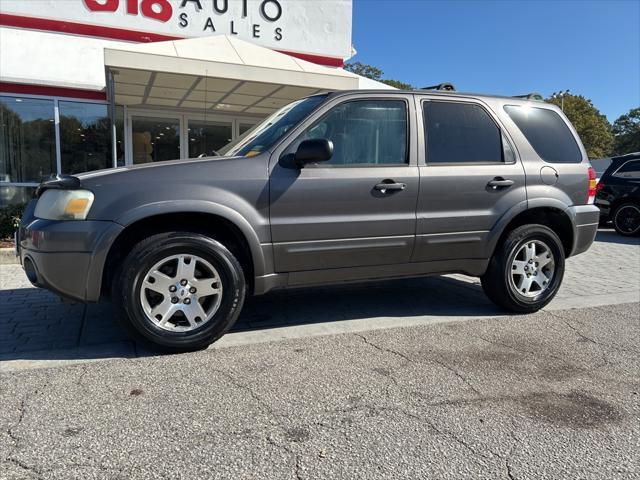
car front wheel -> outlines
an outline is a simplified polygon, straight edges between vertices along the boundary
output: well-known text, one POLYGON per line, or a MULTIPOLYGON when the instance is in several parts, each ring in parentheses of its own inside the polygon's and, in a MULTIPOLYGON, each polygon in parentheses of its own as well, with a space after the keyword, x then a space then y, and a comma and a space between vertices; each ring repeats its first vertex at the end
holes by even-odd
POLYGON ((526 313, 537 311, 549 303, 556 294, 561 284, 564 273, 565 257, 562 242, 552 230, 542 225, 525 225, 515 229, 509 233, 490 261, 487 271, 481 278, 482 287, 489 298, 499 306, 513 312, 526 313))
POLYGON ((154 235, 135 246, 126 258, 114 286, 113 299, 116 306, 121 307, 127 330, 136 338, 150 344, 153 348, 170 352, 189 351, 204 348, 218 339, 232 326, 239 314, 244 301, 246 286, 241 265, 229 250, 219 242, 203 235, 185 232, 173 232, 154 235))

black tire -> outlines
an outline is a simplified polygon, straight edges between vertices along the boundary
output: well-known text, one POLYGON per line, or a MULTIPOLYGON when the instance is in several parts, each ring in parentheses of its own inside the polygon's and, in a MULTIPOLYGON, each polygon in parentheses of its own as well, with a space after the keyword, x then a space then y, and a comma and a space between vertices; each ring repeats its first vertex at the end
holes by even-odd
POLYGON ((170 353, 192 351, 204 348, 217 340, 226 333, 236 320, 242 308, 246 293, 245 279, 241 265, 229 250, 221 243, 204 235, 187 232, 168 232, 152 236, 138 243, 127 256, 121 266, 112 286, 112 300, 115 306, 121 310, 123 323, 130 335, 146 344, 154 350, 170 353), (202 325, 188 332, 168 331, 161 328, 148 318, 143 308, 140 295, 144 275, 158 262, 170 255, 196 255, 210 263, 217 270, 222 286, 222 293, 219 306, 211 318, 202 325))
POLYGON ((640 234, 640 205, 632 202, 627 202, 616 207, 612 215, 613 227, 618 234, 624 236, 635 236, 640 234))
POLYGON ((555 296, 562 282, 565 265, 565 258, 564 249, 561 241, 554 231, 543 225, 533 224, 519 227, 509 232, 504 240, 496 249, 486 272, 481 278, 481 284, 487 296, 497 305, 509 311, 520 313, 529 313, 537 311, 549 303, 555 296), (554 272, 548 287, 539 294, 531 297, 523 295, 515 288, 511 281, 513 262, 521 248, 528 243, 536 240, 540 241, 547 245, 554 258, 554 272))

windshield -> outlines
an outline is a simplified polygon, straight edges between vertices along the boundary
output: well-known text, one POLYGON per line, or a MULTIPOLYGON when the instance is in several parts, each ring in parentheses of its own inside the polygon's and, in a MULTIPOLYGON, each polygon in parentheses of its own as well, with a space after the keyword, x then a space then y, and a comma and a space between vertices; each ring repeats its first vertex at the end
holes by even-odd
POLYGON ((287 133, 291 129, 293 128, 327 98, 326 94, 305 98, 291 103, 282 108, 248 131, 236 140, 228 144, 217 152, 223 156, 245 156, 249 157, 257 155, 270 147, 287 133))

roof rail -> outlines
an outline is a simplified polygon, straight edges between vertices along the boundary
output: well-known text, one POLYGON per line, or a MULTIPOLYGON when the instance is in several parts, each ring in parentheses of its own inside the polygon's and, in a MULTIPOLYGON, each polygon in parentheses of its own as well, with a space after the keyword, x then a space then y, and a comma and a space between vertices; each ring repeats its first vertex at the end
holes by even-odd
POLYGON ((452 83, 446 82, 435 85, 421 88, 421 90, 429 90, 448 91, 456 91, 455 87, 452 83))
POLYGON ((525 99, 538 101, 542 101, 544 100, 543 96, 540 93, 534 92, 531 93, 523 95, 517 95, 513 97, 516 98, 520 98, 525 99))

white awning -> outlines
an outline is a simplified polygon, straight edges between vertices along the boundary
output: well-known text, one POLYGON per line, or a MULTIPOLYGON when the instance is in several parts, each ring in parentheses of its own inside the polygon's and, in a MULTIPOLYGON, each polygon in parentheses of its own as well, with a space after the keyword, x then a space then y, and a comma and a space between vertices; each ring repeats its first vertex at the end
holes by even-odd
POLYGON ((150 105, 162 107, 208 109, 215 111, 266 115, 295 99, 321 91, 330 90, 359 89, 360 77, 344 70, 320 66, 229 36, 220 35, 209 37, 144 44, 129 44, 104 49, 104 63, 107 70, 113 72, 115 82, 114 87, 116 103, 124 105, 150 105))

